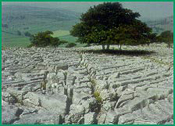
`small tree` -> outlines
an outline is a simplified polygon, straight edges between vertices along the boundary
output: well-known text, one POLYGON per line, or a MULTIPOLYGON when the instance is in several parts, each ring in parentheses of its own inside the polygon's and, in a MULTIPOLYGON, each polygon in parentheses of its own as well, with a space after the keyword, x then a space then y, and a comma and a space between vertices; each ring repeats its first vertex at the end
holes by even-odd
POLYGON ((27 32, 25 32, 24 35, 28 37, 31 37, 33 35, 31 33, 27 32))
POLYGON ((31 42, 31 46, 42 47, 51 46, 56 47, 60 45, 61 44, 59 38, 50 36, 54 33, 51 31, 46 31, 44 32, 40 32, 36 34, 31 36, 30 39, 31 42))
POLYGON ((166 31, 162 32, 157 38, 157 41, 162 42, 164 42, 168 44, 168 48, 169 46, 170 48, 173 43, 173 33, 170 31, 166 31))
POLYGON ((99 5, 92 7, 84 14, 82 14, 80 20, 81 22, 75 25, 70 32, 72 36, 78 37, 78 41, 85 43, 91 44, 91 43, 103 45, 102 46, 103 49, 109 49, 110 44, 118 44, 121 48, 121 45, 125 44, 130 45, 145 44, 149 42, 148 39, 149 34, 151 33, 151 29, 144 23, 137 19, 140 15, 139 13, 132 12, 132 10, 124 8, 123 8, 121 4, 117 2, 113 3, 109 2, 107 3, 99 4, 99 5), (106 44, 108 46, 105 48, 106 44))

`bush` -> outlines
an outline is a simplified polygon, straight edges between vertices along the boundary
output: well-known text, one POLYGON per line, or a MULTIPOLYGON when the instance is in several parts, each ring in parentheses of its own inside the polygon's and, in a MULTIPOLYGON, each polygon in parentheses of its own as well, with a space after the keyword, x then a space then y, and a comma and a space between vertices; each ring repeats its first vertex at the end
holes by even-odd
POLYGON ((28 46, 30 47, 32 46, 41 47, 51 46, 56 47, 58 46, 63 43, 58 39, 60 38, 54 37, 53 37, 50 35, 54 33, 51 31, 46 31, 44 32, 40 32, 34 35, 33 35, 30 37, 31 45, 28 46))
POLYGON ((65 40, 60 40, 60 44, 65 44, 69 42, 65 40))
POLYGON ((173 33, 170 31, 165 31, 163 32, 157 37, 157 41, 161 42, 165 42, 168 46, 169 47, 171 47, 173 43, 173 33))
POLYGON ((27 32, 25 32, 24 35, 28 37, 31 37, 33 35, 31 33, 27 32))
POLYGON ((71 48, 76 46, 76 44, 74 43, 68 43, 70 44, 66 45, 66 48, 71 48))
POLYGON ((98 103, 102 103, 102 99, 99 92, 97 91, 95 91, 94 94, 93 94, 96 99, 98 103))
POLYGON ((17 35, 21 36, 21 32, 19 31, 17 31, 17 35))

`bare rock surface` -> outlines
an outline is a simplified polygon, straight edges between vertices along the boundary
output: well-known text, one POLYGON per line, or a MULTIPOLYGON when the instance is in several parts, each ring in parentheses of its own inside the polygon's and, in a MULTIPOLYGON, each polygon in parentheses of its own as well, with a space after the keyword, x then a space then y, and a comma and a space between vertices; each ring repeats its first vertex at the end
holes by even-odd
POLYGON ((122 47, 126 50, 137 51, 133 54, 121 54, 95 53, 102 47, 98 46, 67 49, 61 48, 10 48, 2 51, 2 123, 5 124, 173 124, 173 49, 160 44, 153 44, 149 46, 130 46, 122 47), (138 49, 155 53, 140 55, 138 49))

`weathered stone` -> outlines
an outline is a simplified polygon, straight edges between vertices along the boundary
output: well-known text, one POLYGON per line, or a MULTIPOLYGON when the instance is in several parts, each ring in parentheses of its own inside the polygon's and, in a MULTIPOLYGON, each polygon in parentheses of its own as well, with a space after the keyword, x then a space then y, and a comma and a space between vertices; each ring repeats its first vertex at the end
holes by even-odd
MULTIPOLYGON (((3 50, 2 56, 3 54, 2 80, 3 84, 2 88, 3 96, 3 105, 8 108, 3 112, 16 113, 8 107, 12 104, 19 107, 23 111, 18 118, 18 116, 9 116, 11 121, 6 121, 15 124, 93 124, 95 123, 102 124, 162 124, 171 123, 173 119, 173 100, 172 96, 173 92, 173 61, 172 59, 173 51, 159 44, 151 44, 151 46, 127 46, 123 45, 123 48, 127 48, 127 50, 136 50, 155 51, 150 55, 144 55, 138 56, 122 55, 113 55, 90 53, 81 54, 81 51, 102 49, 100 46, 86 47, 70 49, 58 48, 34 48, 14 48, 3 50), (43 79, 46 81, 46 89, 40 85, 43 79), (93 95, 95 91, 99 92, 101 99, 93 95), (45 73, 48 73, 46 79, 44 77, 45 73)), ((112 46, 113 49, 116 46, 112 46)))
POLYGON ((71 116, 69 118, 73 124, 77 124, 81 117, 83 117, 85 113, 85 110, 83 106, 81 105, 72 104, 70 107, 69 115, 71 116))
POLYGON ((11 124, 15 122, 15 121, 19 119, 19 115, 21 114, 23 110, 19 109, 19 108, 12 105, 6 105, 8 104, 4 105, 6 104, 2 105, 2 124, 11 124))
POLYGON ((103 115, 102 113, 98 119, 98 124, 104 124, 106 119, 106 114, 104 113, 103 115))
POLYGON ((118 124, 133 124, 135 119, 138 117, 132 115, 134 114, 130 113, 128 113, 130 114, 125 114, 119 117, 118 122, 118 124))
POLYGON ((26 94, 24 98, 26 99, 23 102, 24 105, 29 106, 40 106, 47 109, 52 112, 60 114, 64 114, 66 112, 67 96, 63 95, 58 95, 54 97, 44 96, 40 94, 32 93, 34 92, 30 92, 26 94))
POLYGON ((118 122, 118 118, 116 113, 114 112, 116 111, 109 110, 107 113, 106 117, 105 124, 117 124, 118 122))
POLYGON ((16 123, 13 124, 61 124, 60 116, 51 112, 44 111, 40 111, 37 113, 26 114, 21 117, 20 120, 14 122, 16 123))
POLYGON ((7 91, 11 96, 12 97, 17 100, 16 101, 16 102, 21 103, 22 103, 22 102, 24 98, 24 95, 28 92, 26 91, 20 91, 12 88, 8 88, 7 91))
POLYGON ((95 112, 91 112, 84 115, 84 124, 96 124, 97 123, 96 118, 96 113, 95 112))

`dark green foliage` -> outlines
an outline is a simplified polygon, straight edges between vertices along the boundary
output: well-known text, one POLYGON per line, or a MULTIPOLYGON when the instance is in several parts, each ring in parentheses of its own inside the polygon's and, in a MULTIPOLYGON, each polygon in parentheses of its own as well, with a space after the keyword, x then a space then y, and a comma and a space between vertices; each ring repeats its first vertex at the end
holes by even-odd
POLYGON ((19 31, 17 31, 17 35, 21 36, 21 32, 19 31))
POLYGON ((8 28, 8 25, 6 24, 2 24, 2 27, 7 28, 8 28))
POLYGON ((66 49, 67 48, 75 47, 77 45, 74 43, 68 43, 70 44, 66 45, 66 49))
POLYGON ((151 33, 151 35, 150 33, 148 37, 150 41, 150 43, 152 43, 157 41, 157 33, 151 33))
POLYGON ((69 42, 65 40, 60 40, 60 44, 65 44, 69 42))
POLYGON ((31 44, 29 47, 33 46, 40 47, 52 46, 55 47, 59 46, 61 43, 59 39, 60 38, 50 36, 54 33, 51 31, 46 31, 44 32, 40 32, 36 34, 31 36, 30 38, 31 44))
POLYGON ((168 44, 168 48, 169 46, 170 48, 173 43, 173 33, 170 31, 166 31, 162 32, 158 37, 157 35, 157 41, 160 42, 164 42, 168 44))
POLYGON ((33 35, 31 33, 27 32, 25 32, 24 35, 28 37, 31 37, 33 35))
POLYGON ((107 49, 109 49, 109 45, 113 44, 120 45, 132 45, 145 44, 149 42, 149 36, 151 33, 151 29, 144 23, 137 19, 140 15, 139 13, 132 12, 132 10, 127 9, 123 8, 121 4, 117 2, 113 3, 110 2, 106 3, 100 4, 92 8, 92 7, 84 14, 82 14, 80 20, 81 22, 75 25, 71 31, 71 35, 78 37, 78 41, 85 43, 92 44, 90 43, 98 44, 102 45, 103 49, 105 49, 104 45, 107 45, 107 49))

